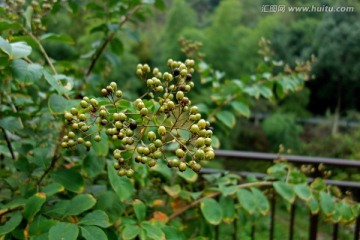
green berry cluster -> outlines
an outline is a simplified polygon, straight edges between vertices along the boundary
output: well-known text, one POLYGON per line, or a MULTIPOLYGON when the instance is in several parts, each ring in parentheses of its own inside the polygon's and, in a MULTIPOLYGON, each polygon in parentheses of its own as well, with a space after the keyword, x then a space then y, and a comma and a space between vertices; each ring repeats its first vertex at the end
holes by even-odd
POLYGON ((122 98, 123 92, 117 89, 117 85, 114 81, 100 91, 105 101, 84 97, 80 102, 80 109, 74 108, 64 114, 65 120, 69 130, 63 139, 62 146, 72 150, 76 145, 83 144, 89 151, 92 143, 102 141, 102 131, 113 141, 115 148, 112 155, 116 159, 114 166, 120 176, 132 177, 135 172, 132 160, 138 163, 154 167, 160 158, 165 160, 168 166, 183 171, 189 168, 196 172, 200 172, 201 166, 200 162, 204 160, 212 160, 215 156, 214 151, 211 145, 212 129, 209 122, 203 119, 196 106, 191 106, 191 102, 187 95, 195 85, 192 79, 195 62, 189 59, 184 63, 169 59, 168 63, 169 71, 161 73, 157 67, 152 70, 148 64, 139 64, 135 72, 144 82, 149 90, 141 97, 132 102, 122 98), (176 149, 172 157, 165 153, 170 146, 176 149))

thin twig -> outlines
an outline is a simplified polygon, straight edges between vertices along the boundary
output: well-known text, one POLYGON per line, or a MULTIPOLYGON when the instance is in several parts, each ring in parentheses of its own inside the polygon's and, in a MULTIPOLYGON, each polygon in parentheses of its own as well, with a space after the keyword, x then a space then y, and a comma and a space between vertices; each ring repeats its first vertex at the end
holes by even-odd
POLYGON ((53 156, 51 162, 51 163, 47 169, 46 169, 37 182, 37 192, 38 190, 39 192, 41 183, 46 176, 50 171, 50 170, 54 168, 58 159, 59 159, 59 155, 58 154, 60 150, 61 146, 62 139, 65 133, 65 124, 63 124, 60 133, 57 143, 55 147, 53 156))
MULTIPOLYGON (((183 213, 189 209, 197 205, 204 199, 208 198, 212 198, 216 197, 222 193, 220 192, 216 192, 209 195, 203 197, 195 201, 181 209, 173 213, 169 218, 170 221, 183 213)), ((237 188, 248 188, 256 186, 256 187, 263 186, 270 186, 274 183, 270 182, 254 182, 252 183, 248 183, 237 185, 237 188)))
POLYGON ((44 56, 46 60, 46 61, 50 67, 52 71, 56 76, 57 74, 57 72, 48 55, 46 51, 37 37, 32 34, 31 32, 27 31, 26 31, 29 36, 38 44, 40 50, 44 56))
POLYGON ((4 128, 2 127, 1 126, 2 132, 3 130, 5 140, 7 144, 9 150, 11 154, 13 160, 15 160, 15 156, 12 145, 9 138, 8 137, 6 132, 4 128))
MULTIPOLYGON (((91 62, 85 74, 85 77, 88 77, 91 73, 100 57, 106 48, 109 43, 111 42, 114 37, 116 33, 115 31, 113 32, 111 32, 111 34, 105 37, 103 44, 98 49, 91 62)), ((140 9, 141 5, 138 5, 134 7, 127 15, 123 16, 122 20, 120 21, 119 25, 120 29, 129 19, 134 13, 140 9)))

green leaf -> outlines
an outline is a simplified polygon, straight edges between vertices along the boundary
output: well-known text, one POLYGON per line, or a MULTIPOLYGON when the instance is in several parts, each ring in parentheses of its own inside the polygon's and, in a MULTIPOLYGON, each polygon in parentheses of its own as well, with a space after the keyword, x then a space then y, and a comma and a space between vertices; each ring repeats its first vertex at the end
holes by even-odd
POLYGON ((175 184, 177 185, 169 186, 165 185, 163 188, 168 195, 175 198, 178 197, 181 191, 181 188, 179 184, 175 184))
POLYGON ((254 196, 249 190, 240 188, 237 192, 237 197, 241 206, 245 209, 244 210, 250 214, 252 214, 255 212, 256 208, 256 204, 254 204, 256 200, 254 197, 254 196))
POLYGON ((144 221, 146 216, 146 207, 144 203, 138 199, 135 199, 133 203, 134 210, 136 217, 137 218, 139 222, 144 221))
POLYGON ((221 111, 217 113, 216 114, 216 118, 222 122, 223 124, 229 128, 233 128, 235 125, 236 121, 235 117, 231 112, 227 111, 221 111))
MULTIPOLYGON (((104 172, 105 170, 106 159, 103 157, 98 157, 94 154, 92 154, 92 150, 90 150, 90 154, 87 154, 84 160, 82 165, 84 170, 90 178, 91 177, 95 177, 104 172)), ((104 140, 103 138, 102 141, 104 140)))
POLYGON ((329 194, 323 191, 321 191, 320 194, 320 206, 324 214, 328 217, 332 216, 335 212, 335 201, 333 197, 329 194))
POLYGON ((140 227, 136 225, 130 224, 125 224, 125 225, 122 232, 122 236, 124 240, 131 239, 135 238, 140 232, 140 227))
POLYGON ((64 114, 64 111, 67 110, 67 106, 68 100, 63 97, 63 96, 55 94, 51 94, 48 100, 48 105, 49 109, 52 114, 64 114))
MULTIPOLYGON (((15 43, 10 43, 12 50, 11 55, 11 59, 15 60, 18 59, 26 57, 30 55, 32 51, 32 48, 25 42, 13 42, 15 43)), ((34 63, 33 65, 35 65, 34 63)), ((36 65, 38 65, 37 63, 36 65)))
POLYGON ((60 192, 63 192, 64 190, 64 188, 61 184, 57 183, 52 183, 43 187, 41 187, 41 192, 44 192, 48 197, 60 192))
POLYGON ((66 216, 78 215, 80 214, 91 208, 96 204, 96 200, 92 195, 88 194, 80 194, 82 195, 77 195, 72 199, 71 200, 69 205, 67 208, 65 217, 66 216))
POLYGON ((55 220, 50 218, 51 219, 46 218, 40 214, 38 216, 34 218, 33 222, 30 224, 29 229, 29 234, 30 236, 39 235, 46 233, 47 236, 48 234, 48 232, 51 227, 55 225, 58 221, 55 220))
POLYGON ((239 114, 244 116, 248 118, 250 117, 250 111, 249 106, 239 101, 234 101, 230 103, 232 104, 231 105, 235 111, 239 114))
POLYGON ((114 53, 119 55, 123 54, 124 50, 124 46, 123 42, 119 39, 117 38, 113 38, 113 39, 110 43, 111 48, 114 53))
POLYGON ((73 39, 70 36, 62 34, 48 33, 46 33, 40 36, 40 40, 44 41, 47 40, 59 42, 70 44, 74 44, 75 43, 73 39))
POLYGON ((303 184, 298 184, 294 186, 294 190, 297 196, 301 199, 305 201, 310 201, 308 200, 312 197, 312 193, 310 187, 305 183, 303 184))
POLYGON ((296 197, 294 189, 292 185, 282 182, 274 182, 274 184, 273 185, 277 193, 281 196, 287 201, 291 203, 294 203, 296 197))
POLYGON ((219 187, 220 192, 221 190, 222 195, 226 196, 231 195, 237 192, 237 186, 229 186, 222 184, 219 187))
POLYGON ((0 119, 0 126, 7 130, 8 131, 13 131, 21 129, 23 129, 23 127, 19 118, 11 116, 5 116, 0 119))
POLYGON ((94 226, 83 226, 85 227, 80 227, 81 231, 81 235, 87 240, 97 240, 108 239, 104 231, 98 227, 94 226))
POLYGON ((134 189, 134 187, 130 181, 127 177, 121 177, 117 175, 116 171, 112 165, 110 164, 109 163, 107 168, 108 170, 108 175, 110 183, 113 189, 118 196, 120 200, 124 200, 128 199, 132 196, 134 189))
POLYGON ((78 236, 79 232, 78 226, 75 224, 62 222, 58 222, 57 224, 50 228, 49 233, 49 240, 76 240, 78 236))
POLYGON ((338 207, 341 218, 341 222, 344 224, 348 224, 355 220, 355 217, 351 208, 349 204, 345 200, 341 200, 343 201, 339 202, 338 207))
POLYGON ((188 168, 183 172, 178 172, 178 175, 184 179, 188 182, 195 182, 197 180, 198 176, 198 174, 197 174, 189 168, 188 168))
POLYGON ((272 91, 267 87, 263 85, 260 85, 258 88, 260 92, 261 95, 266 98, 271 98, 273 95, 272 91))
POLYGON ((312 214, 318 214, 318 213, 320 210, 319 204, 317 200, 312 196, 307 202, 307 206, 309 207, 312 214))
POLYGON ((174 227, 170 226, 166 226, 162 228, 162 230, 165 234, 165 239, 168 240, 183 240, 187 239, 183 233, 179 230, 174 227))
POLYGON ((165 235, 163 231, 159 228, 158 227, 153 225, 149 222, 145 221, 140 224, 141 228, 145 231, 146 235, 149 239, 158 240, 165 240, 165 235))
POLYGON ((26 83, 32 83, 37 81, 41 78, 43 73, 43 69, 41 65, 37 64, 29 64, 23 60, 21 59, 17 59, 19 60, 14 60, 11 65, 12 72, 16 80, 26 83))
POLYGON ((222 196, 219 201, 219 203, 221 207, 223 215, 222 217, 224 222, 226 223, 230 223, 234 220, 235 216, 235 205, 234 200, 230 197, 226 197, 222 196))
POLYGON ((21 223, 22 219, 22 215, 19 211, 15 211, 17 212, 13 212, 6 215, 11 218, 9 220, 5 222, 5 224, 0 225, 0 236, 2 236, 12 231, 21 223))
POLYGON ((12 48, 9 42, 0 36, 0 49, 10 57, 12 52, 12 48))
POLYGON ((61 95, 67 92, 67 88, 66 90, 64 87, 59 80, 55 78, 56 77, 46 71, 43 71, 44 77, 49 84, 61 95))
POLYGON ((98 226, 104 228, 106 228, 110 226, 112 224, 110 224, 108 215, 103 211, 101 210, 94 210, 83 217, 79 222, 79 224, 84 225, 91 225, 98 226))
POLYGON ((211 198, 206 198, 201 200, 200 205, 201 211, 206 221, 213 225, 217 225, 220 224, 221 220, 223 215, 221 207, 218 202, 211 198))
POLYGON ((61 169, 57 171, 52 173, 51 177, 55 183, 56 182, 62 185, 68 190, 73 192, 80 193, 84 190, 84 180, 80 174, 80 173, 72 169, 61 169))
POLYGON ((40 210, 43 204, 45 203, 46 199, 46 194, 44 193, 39 192, 29 198, 26 203, 25 206, 23 214, 26 219, 30 222, 32 221, 34 217, 40 210))
POLYGON ((270 210, 270 207, 269 202, 267 198, 264 194, 263 192, 256 188, 251 188, 251 190, 256 201, 256 205, 259 211, 262 215, 267 215, 270 210))
POLYGON ((32 6, 28 6, 24 12, 23 14, 22 14, 25 19, 25 25, 28 30, 31 30, 31 22, 33 14, 33 10, 32 6))

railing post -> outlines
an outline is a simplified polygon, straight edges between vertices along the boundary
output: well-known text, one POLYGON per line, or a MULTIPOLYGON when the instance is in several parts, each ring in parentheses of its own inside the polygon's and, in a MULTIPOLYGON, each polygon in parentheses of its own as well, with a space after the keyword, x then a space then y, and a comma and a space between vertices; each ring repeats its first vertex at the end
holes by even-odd
POLYGON ((294 238, 293 239, 294 232, 294 228, 295 212, 295 204, 294 202, 291 206, 290 211, 290 224, 289 229, 290 227, 289 232, 289 240, 293 240, 294 238))
POLYGON ((354 236, 354 240, 360 240, 360 236, 359 238, 360 234, 360 217, 359 215, 356 221, 354 236))
POLYGON ((335 223, 334 225, 333 223, 333 233, 332 236, 333 234, 332 240, 337 240, 338 234, 339 223, 335 223))
POLYGON ((270 200, 271 202, 271 207, 270 212, 271 210, 270 221, 270 232, 269 239, 272 240, 274 239, 274 233, 275 217, 276 200, 276 195, 275 190, 272 190, 272 195, 270 200))
POLYGON ((310 212, 311 216, 310 214, 310 221, 309 236, 309 240, 315 240, 317 239, 317 235, 318 221, 319 215, 317 214, 312 215, 310 212))

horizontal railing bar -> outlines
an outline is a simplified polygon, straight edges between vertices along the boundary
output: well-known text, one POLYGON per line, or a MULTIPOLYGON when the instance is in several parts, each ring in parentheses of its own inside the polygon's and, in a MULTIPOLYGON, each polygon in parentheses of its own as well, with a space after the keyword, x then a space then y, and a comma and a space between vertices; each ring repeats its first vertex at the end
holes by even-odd
MULTIPOLYGON (((359 188, 360 188, 360 182, 344 181, 336 180, 326 179, 323 181, 327 184, 340 187, 359 188)), ((250 176, 254 176, 257 178, 262 179, 269 175, 266 174, 264 173, 250 172, 243 171, 239 172, 232 172, 240 176, 245 177, 250 176)), ((209 174, 221 173, 228 172, 228 171, 217 169, 203 168, 200 173, 209 174)), ((307 178, 309 183, 313 181, 315 179, 311 178, 307 178)))
MULTIPOLYGON (((304 156, 290 155, 282 154, 281 157, 285 159, 289 162, 303 164, 318 164, 322 163, 326 165, 332 165, 336 166, 345 167, 360 168, 360 160, 351 160, 334 158, 312 157, 304 156)), ((271 153, 251 152, 244 151, 224 150, 215 150, 216 157, 221 157, 241 159, 247 159, 267 161, 271 161, 275 160, 279 158, 278 154, 271 153)))

